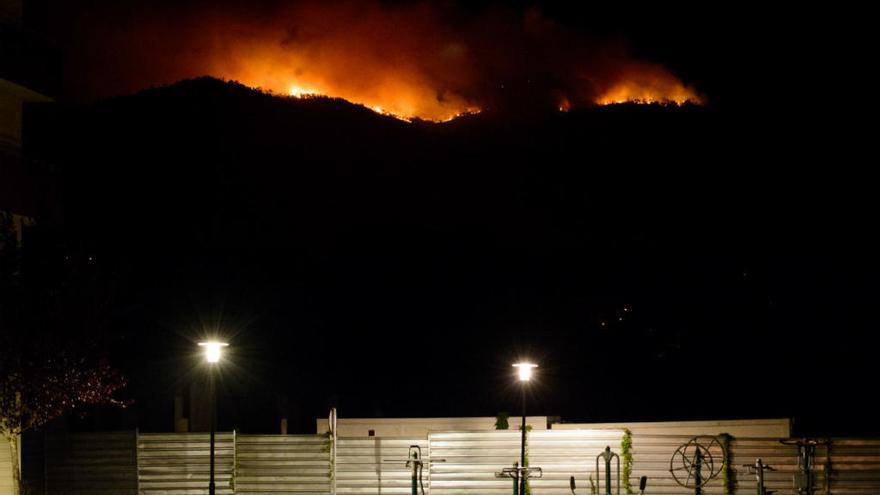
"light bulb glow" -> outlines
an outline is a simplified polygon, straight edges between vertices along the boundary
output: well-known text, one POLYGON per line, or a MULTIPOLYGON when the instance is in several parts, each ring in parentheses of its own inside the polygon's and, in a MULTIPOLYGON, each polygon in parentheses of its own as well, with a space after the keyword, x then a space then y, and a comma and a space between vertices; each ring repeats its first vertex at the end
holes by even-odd
POLYGON ((514 364, 513 367, 517 368, 520 381, 529 381, 533 374, 532 370, 538 367, 538 365, 526 362, 519 362, 521 363, 514 364))
POLYGON ((205 351, 205 355, 207 362, 212 363, 216 363, 220 360, 221 354, 221 349, 228 346, 228 343, 220 342, 202 342, 198 344, 200 347, 204 347, 205 351))

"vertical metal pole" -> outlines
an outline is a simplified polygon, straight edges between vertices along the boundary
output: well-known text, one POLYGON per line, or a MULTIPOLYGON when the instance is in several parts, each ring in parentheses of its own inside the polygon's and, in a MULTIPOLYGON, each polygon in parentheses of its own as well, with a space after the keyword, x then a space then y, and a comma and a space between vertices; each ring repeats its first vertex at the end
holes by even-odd
POLYGON ((48 491, 48 439, 46 429, 43 432, 43 454, 42 458, 43 464, 43 495, 47 495, 48 491))
POLYGON ((702 491, 702 479, 701 475, 702 461, 702 455, 698 447, 694 457, 694 473, 695 491, 695 495, 701 495, 702 491))
POLYGON ((831 448, 832 448, 830 440, 825 444, 825 452, 824 477, 824 490, 826 495, 830 495, 831 491, 831 448))
POLYGON ((216 418, 216 395, 214 379, 214 370, 212 365, 209 365, 209 382, 210 404, 211 411, 210 412, 210 470, 209 495, 215 495, 215 440, 216 418))
POLYGON ((413 469, 411 481, 411 495, 418 495, 417 475, 417 464, 413 462, 413 469))
POLYGON ((526 430, 526 387, 527 381, 522 381, 522 420, 521 443, 521 448, 520 477, 519 482, 520 486, 519 493, 521 495, 525 495, 525 483, 527 476, 525 458, 526 430))
POLYGON ((806 490, 807 495, 813 495, 813 487, 814 483, 812 470, 813 460, 815 452, 815 445, 807 445, 804 447, 805 451, 805 461, 806 483, 807 483, 806 490))
POLYGON ((612 489, 611 466, 611 461, 613 457, 610 453, 610 447, 606 446, 606 451, 608 454, 605 458, 605 495, 612 495, 612 489))
MULTIPOLYGON (((518 495, 519 493, 520 471, 519 469, 515 469, 514 475, 513 478, 513 495, 518 495)), ((518 463, 515 462, 515 468, 519 467, 518 463)))
POLYGON ((411 490, 411 495, 418 495, 418 484, 417 486, 418 478, 418 462, 419 457, 415 450, 411 449, 410 449, 412 453, 410 457, 413 459, 412 464, 411 490))
POLYGON ((757 483, 757 495, 765 495, 764 482, 764 466, 761 459, 759 458, 756 463, 757 483))
POLYGON ((338 443, 337 420, 337 408, 331 408, 330 423, 332 438, 332 478, 331 495, 336 495, 337 491, 337 469, 338 471, 337 462, 338 443))
POLYGON ((141 493, 140 488, 140 466, 139 443, 139 428, 135 428, 135 436, 134 449, 135 463, 136 481, 136 485, 137 493, 141 493))

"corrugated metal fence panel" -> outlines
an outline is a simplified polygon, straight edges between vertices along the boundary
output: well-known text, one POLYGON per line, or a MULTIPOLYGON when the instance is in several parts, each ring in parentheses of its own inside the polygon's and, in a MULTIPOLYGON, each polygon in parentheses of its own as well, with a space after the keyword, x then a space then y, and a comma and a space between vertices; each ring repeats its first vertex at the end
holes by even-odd
POLYGON ((301 495, 326 495, 330 493, 331 468, 330 457, 330 439, 325 435, 239 435, 236 439, 236 461, 235 494, 286 493, 301 495))
MULTIPOLYGON (((731 444, 731 466, 735 474, 736 486, 743 492, 756 490, 756 479, 744 465, 753 465, 758 458, 775 470, 765 472, 765 488, 780 495, 795 495, 793 477, 797 470, 798 449, 794 446, 781 444, 778 439, 762 438, 735 438, 731 444)), ((824 481, 824 474, 822 470, 824 465, 825 449, 821 447, 816 450, 814 475, 816 482, 815 486, 820 489, 815 493, 823 493, 824 481)))
POLYGON ((831 480, 831 494, 836 495, 863 494, 880 494, 880 439, 834 439, 830 448, 831 480))
POLYGON ((113 433, 67 434, 48 434, 45 439, 45 490, 48 495, 111 494, 134 495, 137 491, 137 463, 134 438, 135 432, 119 432, 113 433))
MULTIPOLYGON (((632 439, 633 470, 630 482, 633 487, 637 489, 640 476, 648 476, 648 484, 647 493, 656 494, 670 494, 693 495, 693 488, 686 488, 679 485, 670 473, 670 461, 677 449, 694 438, 690 435, 642 435, 634 433, 632 439)), ((724 493, 722 478, 720 471, 723 461, 723 455, 718 443, 710 451, 713 457, 713 463, 719 473, 717 477, 709 481, 703 488, 703 493, 707 495, 719 495, 724 493)), ((711 437, 701 442, 706 445, 711 444, 711 437)), ((732 466, 736 466, 738 461, 734 460, 735 455, 731 457, 732 466)), ((686 481, 687 476, 685 472, 679 471, 679 475, 683 475, 686 481)), ((749 494, 753 491, 754 486, 750 486, 749 494)), ((681 467, 680 460, 675 467, 681 467)), ((734 475, 732 482, 736 480, 734 475)))
MULTIPOLYGON (((45 492, 45 471, 46 467, 44 450, 46 441, 46 436, 45 432, 30 431, 22 434, 22 474, 25 485, 25 489, 34 495, 43 495, 45 492)), ((1 489, 0 493, 4 493, 1 489)))
POLYGON ((0 436, 0 495, 11 495, 13 492, 13 483, 12 460, 10 447, 6 439, 2 436, 0 436))
MULTIPOLYGON (((170 433, 168 434, 142 434, 138 436, 137 448, 139 492, 146 495, 185 495, 208 494, 210 465, 210 448, 209 433, 170 433)), ((232 480, 234 453, 234 433, 217 433, 215 437, 215 478, 216 494, 233 494, 232 480)))
MULTIPOLYGON (((880 440, 833 439, 830 451, 822 446, 817 447, 814 462, 815 494, 848 495, 880 495, 880 440), (830 458, 830 489, 826 491, 825 476, 825 467, 830 458)), ((781 444, 777 438, 733 438, 730 445, 731 482, 734 493, 753 493, 756 487, 756 478, 744 465, 753 465, 758 458, 775 470, 765 472, 765 488, 780 495, 796 495, 793 479, 798 469, 798 452, 795 446, 781 444)), ((631 484, 636 487, 640 476, 645 475, 649 478, 647 493, 690 495, 694 490, 680 487, 669 473, 670 459, 677 448, 690 440, 690 436, 658 435, 637 435, 633 434, 633 470, 631 484)), ((708 483, 703 491, 707 495, 724 493, 721 476, 708 483)))
MULTIPOLYGON (((509 495, 512 491, 512 480, 508 478, 497 478, 494 474, 519 462, 521 437, 520 431, 491 431, 475 433, 431 433, 430 438, 432 456, 447 460, 442 463, 436 462, 431 465, 431 485, 434 495, 509 495)), ((556 431, 531 431, 528 436, 528 456, 530 466, 543 468, 543 478, 531 480, 532 493, 539 495, 570 495, 569 478, 575 476, 581 493, 589 493, 589 477, 595 469, 596 456, 608 446, 618 453, 623 432, 615 430, 584 430, 556 431)))
MULTIPOLYGON (((26 477, 39 494, 135 494, 164 495, 207 494, 209 466, 209 438, 207 434, 146 434, 120 433, 38 435, 23 442, 36 448, 32 452, 24 451, 26 477), (44 455, 45 462, 26 462, 38 454, 44 455)), ((432 433, 429 439, 360 437, 339 439, 335 472, 338 495, 408 495, 411 472, 405 465, 410 444, 420 446, 424 457, 434 458, 430 468, 423 473, 426 495, 483 495, 509 495, 513 480, 494 477, 496 473, 519 460, 520 432, 506 431, 432 433)), ((236 459, 235 493, 290 493, 298 495, 329 495, 332 469, 328 438, 321 436, 244 435, 235 440, 232 433, 217 434, 216 481, 218 494, 233 494, 233 466, 236 459)), ((575 475, 580 495, 590 494, 590 475, 596 481, 595 460, 607 444, 619 455, 622 432, 615 430, 530 431, 528 452, 530 465, 544 469, 544 477, 530 482, 535 495, 569 495, 568 479, 575 475)), ((816 495, 880 495, 880 439, 833 439, 830 449, 821 446, 816 449, 815 463, 816 495), (827 491, 825 481, 826 464, 830 469, 831 488, 827 491)), ((797 448, 782 444, 775 438, 733 438, 729 449, 734 493, 747 494, 755 491, 755 478, 744 466, 759 458, 776 470, 766 473, 766 487, 780 495, 794 495, 793 477, 797 470, 797 448)), ((633 434, 633 488, 643 474, 649 477, 647 493, 690 495, 694 490, 678 486, 669 473, 670 458, 677 448, 690 440, 690 436, 633 434)), ((724 491, 720 477, 711 481, 703 491, 708 495, 719 495, 724 491)))
MULTIPOLYGON (((411 493, 411 469, 405 466, 410 446, 419 445, 423 457, 428 458, 432 455, 427 438, 417 438, 343 437, 338 439, 336 469, 336 483, 337 495, 369 494, 384 495, 407 495, 411 493)), ((431 486, 430 470, 426 468, 423 472, 423 483, 426 495, 430 494, 431 486)))

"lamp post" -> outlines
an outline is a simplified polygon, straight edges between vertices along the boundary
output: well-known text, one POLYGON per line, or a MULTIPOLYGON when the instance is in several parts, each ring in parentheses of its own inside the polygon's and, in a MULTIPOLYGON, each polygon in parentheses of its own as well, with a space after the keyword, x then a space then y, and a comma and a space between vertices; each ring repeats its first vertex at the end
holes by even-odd
POLYGON ((521 438, 521 452, 519 485, 519 495, 525 495, 525 481, 528 475, 525 464, 526 425, 526 388, 532 375, 533 369, 539 367, 535 364, 525 362, 521 362, 513 365, 518 371, 518 377, 522 387, 522 415, 521 438))
POLYGON ((209 367, 210 422, 210 467, 209 490, 209 495, 215 495, 215 445, 216 411, 215 370, 217 364, 220 360, 222 348, 227 347, 228 343, 212 341, 208 342, 202 342, 197 345, 204 348, 205 352, 205 357, 209 367))

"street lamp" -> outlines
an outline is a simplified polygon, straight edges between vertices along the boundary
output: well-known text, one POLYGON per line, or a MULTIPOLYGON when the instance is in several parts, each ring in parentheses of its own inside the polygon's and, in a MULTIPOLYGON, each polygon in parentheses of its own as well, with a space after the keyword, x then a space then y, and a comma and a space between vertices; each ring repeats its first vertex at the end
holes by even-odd
POLYGON ((526 425, 526 388, 533 373, 533 369, 539 366, 528 362, 521 362, 513 365, 518 371, 518 378, 522 385, 522 414, 521 453, 519 486, 519 495, 525 495, 525 481, 528 475, 525 464, 526 425))
POLYGON ((204 348, 206 361, 209 363, 209 374, 210 412, 210 468, 209 495, 215 495, 215 440, 216 418, 216 398, 214 370, 221 357, 221 350, 230 344, 224 342, 210 341, 197 344, 204 348))

